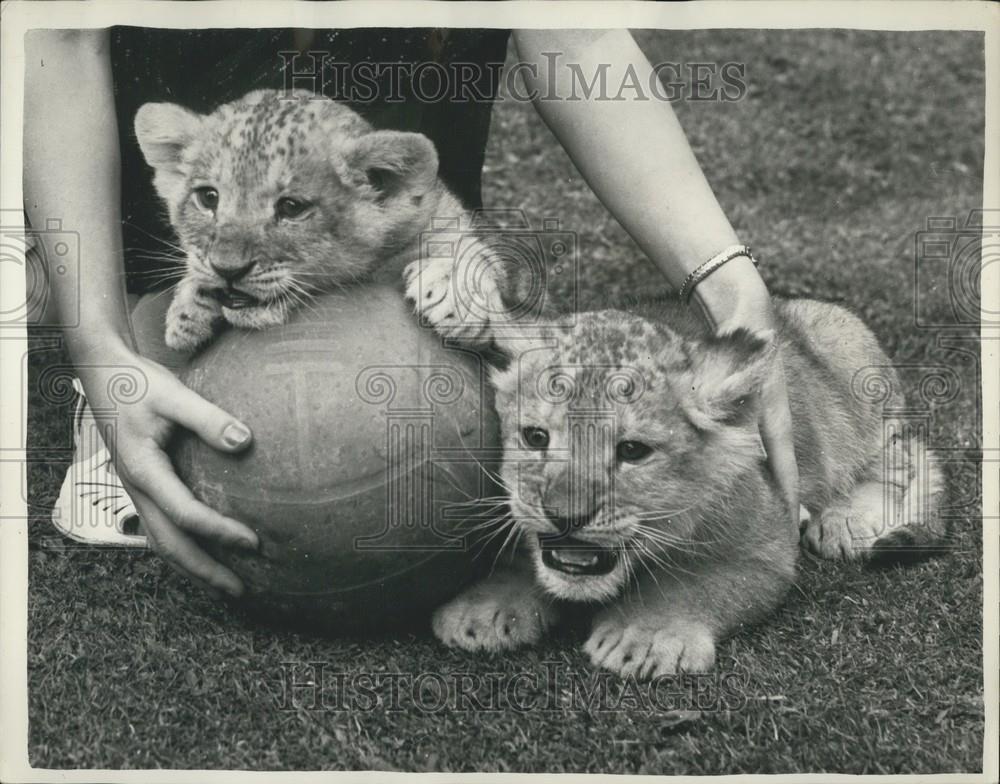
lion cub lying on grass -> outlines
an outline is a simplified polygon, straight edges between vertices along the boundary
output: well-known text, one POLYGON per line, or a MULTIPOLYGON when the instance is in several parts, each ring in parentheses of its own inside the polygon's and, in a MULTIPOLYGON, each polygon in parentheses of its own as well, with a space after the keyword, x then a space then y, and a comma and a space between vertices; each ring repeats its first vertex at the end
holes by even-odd
MULTIPOLYGON (((718 641, 775 610, 795 576, 799 534, 790 531, 782 501, 770 479, 757 434, 756 394, 777 352, 784 361, 801 475, 800 497, 810 516, 801 539, 821 557, 850 559, 911 554, 936 542, 943 533, 937 511, 942 485, 936 466, 920 458, 923 445, 896 437, 884 411, 901 407, 899 380, 870 330, 844 308, 807 299, 776 302, 777 335, 758 337, 743 331, 720 337, 708 335, 698 318, 679 305, 664 303, 566 316, 533 341, 492 332, 495 322, 462 320, 464 303, 456 299, 449 265, 417 262, 408 271, 410 294, 425 317, 444 334, 474 339, 496 338, 512 361, 493 374, 504 449, 502 475, 520 548, 511 567, 499 569, 435 612, 432 628, 446 644, 472 650, 500 650, 536 642, 555 620, 562 601, 594 604, 593 626, 584 648, 593 663, 625 675, 651 676, 712 668, 718 641), (877 366, 893 392, 885 403, 866 402, 851 388, 859 371, 877 366)), ((478 295, 500 302, 501 280, 482 286, 478 295)))

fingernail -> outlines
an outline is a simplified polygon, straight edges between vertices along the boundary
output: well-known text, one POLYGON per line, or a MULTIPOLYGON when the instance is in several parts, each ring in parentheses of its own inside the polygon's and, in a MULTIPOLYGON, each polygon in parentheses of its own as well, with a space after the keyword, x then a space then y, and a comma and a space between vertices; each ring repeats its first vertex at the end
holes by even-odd
POLYGON ((240 585, 227 583, 223 588, 227 594, 234 598, 240 598, 243 592, 243 587, 240 585))
POLYGON ((259 546, 259 542, 255 537, 245 536, 237 537, 236 546, 252 551, 256 551, 259 546))
POLYGON ((251 436, 251 432, 246 426, 239 423, 230 423, 224 430, 222 436, 223 441, 229 446, 233 448, 241 446, 247 442, 251 436))

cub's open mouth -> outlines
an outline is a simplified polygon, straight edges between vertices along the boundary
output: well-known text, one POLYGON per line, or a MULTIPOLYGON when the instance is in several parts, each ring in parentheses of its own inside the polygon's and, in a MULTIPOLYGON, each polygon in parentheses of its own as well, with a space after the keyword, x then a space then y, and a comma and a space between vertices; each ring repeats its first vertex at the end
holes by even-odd
POLYGON ((597 576, 607 574, 614 569, 618 561, 618 550, 571 537, 556 535, 548 536, 539 534, 538 539, 542 554, 542 561, 547 567, 567 574, 597 576))
POLYGON ((263 304, 261 300, 247 293, 233 289, 219 289, 214 292, 214 295, 224 307, 234 310, 243 309, 263 304))

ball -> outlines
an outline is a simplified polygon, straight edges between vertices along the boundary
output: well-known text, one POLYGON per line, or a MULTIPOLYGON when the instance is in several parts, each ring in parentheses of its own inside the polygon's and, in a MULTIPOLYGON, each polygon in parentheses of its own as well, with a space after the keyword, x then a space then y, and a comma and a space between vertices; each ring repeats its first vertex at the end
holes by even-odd
POLYGON ((458 592, 482 563, 474 533, 495 513, 498 427, 484 365, 474 352, 445 346, 432 330, 420 325, 400 293, 389 287, 371 286, 323 296, 295 311, 288 324, 259 331, 229 329, 195 357, 182 374, 186 384, 251 427, 254 441, 247 450, 234 456, 214 450, 191 433, 179 433, 171 449, 177 472, 200 500, 253 528, 260 538, 259 552, 250 553, 205 542, 211 553, 243 578, 246 605, 270 616, 330 629, 352 626, 386 626, 417 620, 458 592))

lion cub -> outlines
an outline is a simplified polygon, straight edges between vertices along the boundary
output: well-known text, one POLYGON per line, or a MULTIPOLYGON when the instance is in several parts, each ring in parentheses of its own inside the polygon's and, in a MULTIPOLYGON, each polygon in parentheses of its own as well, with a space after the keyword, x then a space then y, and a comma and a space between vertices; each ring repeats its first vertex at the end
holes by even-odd
POLYGON ((460 205, 438 180, 438 157, 432 142, 422 134, 376 130, 346 105, 306 91, 259 90, 203 116, 168 102, 142 105, 135 118, 135 130, 143 155, 155 171, 154 181, 186 257, 186 272, 177 286, 166 319, 166 343, 174 349, 189 351, 208 341, 222 321, 246 328, 260 328, 285 322, 289 312, 315 294, 374 276, 395 283, 407 261, 417 258, 420 232, 430 227, 431 217, 463 215, 460 205))
MULTIPOLYGON (((496 650, 534 643, 553 622, 563 601, 593 604, 593 627, 583 649, 595 664, 625 675, 645 677, 712 668, 718 641, 775 610, 795 576, 800 532, 789 531, 786 512, 766 465, 757 430, 757 394, 777 353, 783 358, 794 424, 803 504, 810 514, 802 541, 823 557, 848 559, 914 551, 912 546, 934 544, 944 532, 937 511, 943 482, 918 440, 897 437, 890 411, 901 407, 900 382, 869 328, 843 308, 810 299, 776 302, 777 334, 759 337, 744 331, 713 337, 688 310, 669 302, 571 315, 522 342, 508 332, 499 343, 511 357, 509 366, 492 374, 503 439, 502 479, 521 546, 512 568, 500 568, 434 613, 433 630, 446 644, 472 650, 496 650), (864 399, 855 388, 857 374, 876 367, 892 391, 887 400, 864 399)), ((451 272, 424 264, 419 270, 425 290, 409 290, 427 318, 449 335, 456 329, 451 272)))

